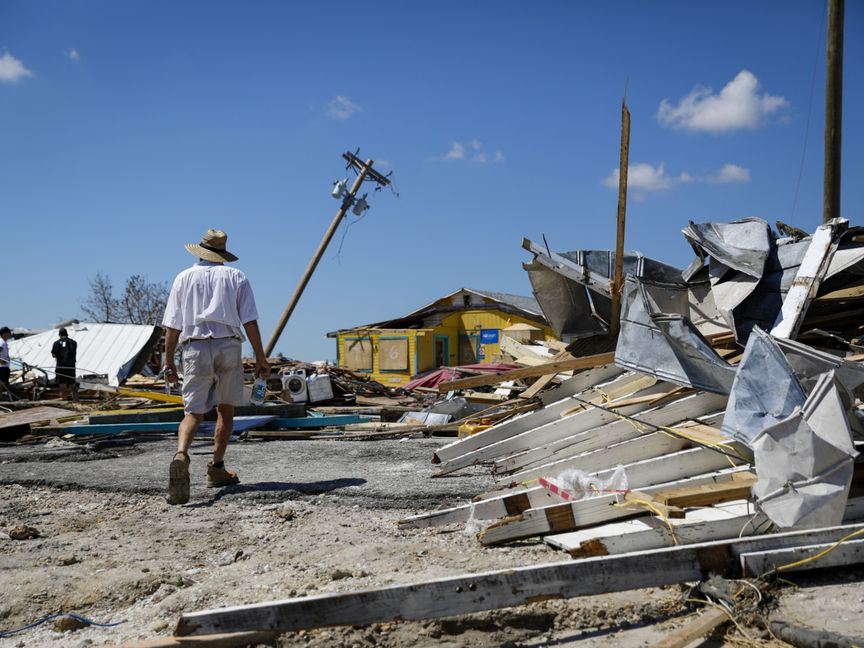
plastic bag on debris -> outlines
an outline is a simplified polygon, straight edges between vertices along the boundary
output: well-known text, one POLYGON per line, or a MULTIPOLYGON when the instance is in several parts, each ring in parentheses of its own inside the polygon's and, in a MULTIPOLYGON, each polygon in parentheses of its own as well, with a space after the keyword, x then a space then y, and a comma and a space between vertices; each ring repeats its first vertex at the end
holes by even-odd
POLYGON ((464 534, 470 536, 475 536, 490 526, 494 522, 491 520, 479 520, 475 518, 475 502, 472 502, 470 506, 470 513, 464 529, 464 534))
POLYGON ((577 469, 569 469, 561 473, 553 480, 563 491, 567 491, 573 500, 578 500, 618 492, 627 492, 628 488, 628 482, 623 465, 618 465, 608 479, 604 479, 577 469))

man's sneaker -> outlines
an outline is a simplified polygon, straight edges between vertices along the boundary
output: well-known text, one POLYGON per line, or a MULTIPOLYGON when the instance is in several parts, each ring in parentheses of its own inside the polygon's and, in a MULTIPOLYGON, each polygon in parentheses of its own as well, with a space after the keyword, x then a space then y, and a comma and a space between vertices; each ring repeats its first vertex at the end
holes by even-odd
POLYGON ((188 502, 190 497, 190 485, 189 468, 190 460, 188 456, 185 452, 177 452, 170 464, 169 469, 169 482, 167 502, 172 505, 184 504, 188 502))
POLYGON ((208 462, 207 477, 207 483, 208 487, 219 487, 237 484, 240 482, 236 472, 225 469, 224 464, 224 460, 214 464, 212 461, 208 462))

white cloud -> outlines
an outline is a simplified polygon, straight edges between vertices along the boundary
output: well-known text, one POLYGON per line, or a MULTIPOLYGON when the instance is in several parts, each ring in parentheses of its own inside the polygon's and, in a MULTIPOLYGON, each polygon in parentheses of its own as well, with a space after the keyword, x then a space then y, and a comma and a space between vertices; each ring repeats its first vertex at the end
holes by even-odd
POLYGON ((67 51, 67 55, 70 60, 75 62, 80 61, 81 57, 79 52, 75 48, 71 48, 67 51))
MULTIPOLYGON (((677 175, 671 176, 666 174, 665 163, 661 162, 657 167, 647 163, 635 163, 630 165, 628 171, 628 188, 638 191, 647 192, 666 190, 680 184, 697 183, 705 183, 720 184, 749 182, 750 177, 750 170, 735 164, 726 164, 718 171, 702 175, 695 176, 688 172, 683 171, 677 175)), ((617 190, 619 179, 619 169, 615 168, 603 181, 603 185, 617 190)))
POLYGON ((430 159, 441 161, 469 159, 479 164, 484 164, 490 161, 497 163, 503 162, 505 158, 501 151, 497 151, 492 155, 486 152, 481 142, 477 139, 473 139, 466 145, 459 141, 453 141, 450 150, 446 153, 442 155, 434 156, 430 159))
POLYGON ((442 155, 433 157, 433 159, 441 161, 458 160, 465 158, 465 148, 463 144, 457 141, 453 141, 448 152, 442 155))
POLYGON ((697 86, 674 105, 665 99, 661 102, 655 117, 665 125, 686 130, 719 133, 742 129, 755 129, 763 125, 768 116, 787 106, 788 102, 784 97, 759 93, 760 83, 756 76, 747 70, 743 70, 716 95, 711 88, 697 86))
MULTIPOLYGON (((656 191, 670 188, 673 183, 680 180, 666 175, 665 165, 662 161, 657 167, 647 163, 636 163, 629 165, 627 177, 628 181, 628 187, 639 190, 650 191, 656 191)), ((619 169, 615 168, 604 180, 604 184, 608 187, 617 189, 619 181, 619 169)), ((689 176, 685 181, 689 181, 689 176)))
POLYGON ((7 52, 0 56, 0 83, 14 83, 23 78, 33 76, 33 72, 26 68, 22 62, 7 52))
POLYGON ((343 95, 337 95, 326 105, 325 112, 331 118, 337 120, 346 120, 354 114, 362 110, 361 107, 353 102, 347 97, 343 95))
POLYGON ((707 182, 718 184, 735 183, 745 183, 750 181, 750 170, 735 164, 727 163, 715 174, 706 177, 707 182))

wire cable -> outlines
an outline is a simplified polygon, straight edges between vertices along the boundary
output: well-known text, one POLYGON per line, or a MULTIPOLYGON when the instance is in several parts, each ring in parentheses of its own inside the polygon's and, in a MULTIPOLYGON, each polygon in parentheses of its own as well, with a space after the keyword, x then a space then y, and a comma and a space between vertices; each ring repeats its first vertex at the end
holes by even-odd
POLYGON ((89 626, 102 627, 114 627, 126 622, 126 620, 112 623, 98 623, 86 617, 73 613, 60 613, 44 617, 36 621, 16 629, 4 631, 0 631, 0 638, 7 638, 19 633, 38 626, 57 618, 64 617, 69 617, 84 623, 89 626))

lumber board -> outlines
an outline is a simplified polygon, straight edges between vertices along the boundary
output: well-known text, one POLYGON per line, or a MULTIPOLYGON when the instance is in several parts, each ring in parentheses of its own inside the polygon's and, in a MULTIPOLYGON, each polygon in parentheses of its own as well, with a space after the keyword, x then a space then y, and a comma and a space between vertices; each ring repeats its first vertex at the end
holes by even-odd
MULTIPOLYGON (((443 461, 439 466, 437 476, 448 474, 475 464, 488 461, 532 448, 548 439, 564 437, 598 427, 619 417, 616 413, 592 407, 570 398, 536 412, 533 418, 522 421, 520 426, 502 431, 495 426, 469 438, 484 437, 471 444, 466 443, 459 454, 443 461)), ((579 395, 585 399, 599 404, 607 397, 612 398, 633 393, 633 388, 639 386, 643 390, 652 389, 656 380, 652 378, 645 380, 630 374, 603 387, 598 387, 579 395), (597 389, 602 389, 602 395, 597 389)), ((628 413, 637 413, 650 408, 643 404, 626 408, 628 413)), ((442 453, 441 449, 435 454, 439 458, 452 454, 452 448, 442 453)))
MULTIPOLYGON (((511 473, 512 482, 518 482, 542 476, 555 476, 563 470, 581 463, 580 457, 583 453, 599 451, 615 442, 623 443, 647 434, 628 420, 622 420, 605 426, 587 430, 582 434, 574 437, 562 447, 557 445, 548 448, 550 454, 544 458, 540 452, 530 454, 526 457, 516 458, 507 464, 500 465, 496 464, 495 469, 498 473, 511 473), (531 460, 527 467, 521 468, 528 459, 531 460)), ((674 426, 696 417, 703 416, 717 408, 718 404, 724 402, 725 397, 707 392, 640 413, 636 420, 646 425, 647 430, 652 430, 652 426, 674 426)), ((537 444, 544 442, 538 438, 537 444)), ((596 411, 605 412, 597 407, 596 411)), ((689 434, 690 428, 685 430, 689 434)))
POLYGON ((268 631, 248 631, 244 632, 212 634, 184 637, 164 637, 142 640, 135 640, 112 646, 103 646, 103 648, 244 648, 248 646, 274 645, 279 633, 268 631))
MULTIPOLYGON (((532 449, 497 460, 493 465, 493 473, 497 475, 514 473, 567 457, 571 457, 635 438, 643 434, 629 421, 620 419, 599 428, 560 439, 551 443, 544 444, 532 449)), ((677 429, 687 432, 696 425, 694 421, 680 419, 669 422, 677 429)), ((704 415, 700 420, 715 422, 722 421, 723 413, 704 415)), ((645 419, 646 414, 639 417, 645 419)))
MULTIPOLYGON (((91 435, 117 434, 128 432, 148 433, 153 432, 177 432, 180 423, 167 422, 165 423, 134 423, 49 426, 44 428, 47 431, 60 434, 69 434, 78 436, 91 435)), ((240 432, 257 427, 263 426, 276 419, 276 416, 241 416, 234 418, 234 433, 240 432)), ((197 433, 212 433, 215 429, 215 422, 202 422, 199 426, 197 433)))
POLYGON ((688 448, 693 445, 690 441, 659 432, 642 435, 611 446, 598 449, 572 457, 565 458, 503 477, 493 484, 493 488, 506 488, 515 483, 522 483, 542 477, 556 477, 566 470, 578 470, 588 473, 594 473, 620 465, 630 464, 637 461, 662 456, 688 448))
MULTIPOLYGON (((639 515, 644 512, 610 506, 616 499, 616 495, 609 495, 605 509, 598 515, 591 517, 573 517, 570 525, 561 522, 559 515, 568 509, 577 511, 581 502, 602 499, 597 498, 547 506, 540 508, 535 507, 513 512, 505 522, 485 531, 481 541, 485 544, 498 544, 534 536, 573 530, 606 521, 639 515), (553 517, 555 521, 554 527, 549 522, 553 517)), ((644 490, 646 486, 653 486, 718 471, 728 464, 724 455, 702 448, 696 448, 624 466, 630 488, 644 490)), ((611 469, 596 474, 597 480, 608 480, 615 471, 611 469)), ((475 518, 480 519, 487 509, 480 506, 482 501, 475 504, 475 518)), ((568 520, 565 513, 564 521, 568 520)))
MULTIPOLYGON (((399 525, 404 528, 423 528, 467 521, 472 514, 475 519, 493 519, 516 515, 536 507, 559 504, 560 500, 543 487, 539 486, 517 488, 479 495, 479 500, 471 503, 407 517, 399 521, 399 525)), ((702 448, 696 448, 625 466, 629 487, 643 489, 647 486, 665 484, 722 470, 730 466, 730 459, 716 452, 702 448)), ((596 474, 597 479, 608 479, 614 471, 608 470, 596 474)))
POLYGON ((608 382, 622 375, 632 373, 627 370, 612 363, 576 372, 571 377, 564 380, 556 386, 543 391, 535 398, 547 406, 566 397, 600 384, 608 382))
POLYGON ((495 384, 509 380, 542 376, 566 371, 592 368, 614 362, 615 356, 614 351, 602 354, 559 360, 532 367, 528 367, 505 371, 485 374, 445 382, 438 385, 438 393, 445 393, 449 391, 495 384))
POLYGON ((573 558, 583 558, 596 555, 616 555, 637 551, 752 535, 766 530, 767 518, 763 515, 754 513, 745 502, 735 502, 722 507, 711 507, 696 511, 689 511, 686 518, 665 521, 658 517, 648 516, 545 537, 544 541, 548 544, 569 552, 573 558), (670 530, 670 525, 674 532, 674 538, 670 530))
POLYGON ((749 499, 752 485, 756 483, 757 477, 753 472, 739 472, 732 481, 722 483, 706 484, 660 491, 653 493, 654 498, 665 504, 682 507, 694 507, 707 506, 740 499, 749 499))
POLYGON ((273 417, 268 423, 266 427, 273 430, 284 429, 294 429, 317 428, 348 425, 350 424, 370 422, 372 418, 355 415, 331 415, 329 416, 320 416, 296 418, 273 417))
MULTIPOLYGON (((743 573, 748 576, 760 576, 775 569, 780 566, 790 564, 816 555, 832 547, 836 543, 824 543, 770 550, 744 553, 739 556, 743 573)), ((808 569, 838 567, 864 564, 864 539, 851 539, 839 545, 830 552, 813 562, 798 566, 785 569, 783 573, 808 569)))
POLYGON ((79 412, 55 407, 41 406, 37 406, 29 409, 6 413, 0 413, 0 429, 42 423, 54 420, 61 420, 65 418, 78 418, 83 415, 79 412))
POLYGON ((335 625, 361 625, 398 619, 415 620, 470 613, 543 601, 661 586, 703 579, 714 573, 733 577, 740 573, 738 558, 741 553, 761 551, 833 541, 853 531, 864 529, 864 524, 709 542, 621 555, 462 575, 422 582, 352 592, 327 594, 182 614, 175 631, 178 636, 244 631, 269 630, 284 632, 335 625))
POLYGON ((834 240, 835 225, 825 224, 819 226, 813 235, 793 281, 785 297, 770 333, 776 338, 794 338, 806 314, 807 308, 817 292, 826 273, 837 244, 834 240))
MULTIPOLYGON (((524 399, 528 399, 532 398, 549 385, 555 378, 557 374, 551 373, 538 377, 534 383, 525 390, 522 393, 519 397, 524 399)), ((555 362, 563 360, 571 355, 564 349, 554 356, 553 361, 555 362)))
POLYGON ((118 395, 145 399, 160 402, 176 404, 183 404, 182 396, 163 392, 144 390, 137 390, 124 387, 117 387, 95 383, 81 381, 78 388, 83 391, 96 391, 118 395))
POLYGON ((652 644, 651 648, 685 648, 696 640, 704 637, 731 620, 726 612, 717 608, 710 608, 693 617, 688 617, 688 621, 684 626, 677 629, 656 643, 652 644))
MULTIPOLYGON (((177 407, 165 408, 161 407, 152 409, 115 410, 108 412, 93 411, 89 415, 89 422, 95 424, 180 422, 184 416, 183 407, 177 407)), ((273 415, 280 417, 297 418, 305 416, 306 410, 305 404, 299 403, 289 403, 291 404, 268 405, 259 406, 249 405, 235 407, 235 417, 240 416, 273 415)), ((215 409, 205 415, 204 420, 216 420, 217 414, 215 409)))
MULTIPOLYGON (((528 415, 518 417, 474 435, 459 440, 437 449, 433 457, 433 463, 444 462, 493 442, 515 435, 557 419, 560 412, 572 405, 573 394, 582 394, 596 385, 607 384, 621 379, 623 371, 613 365, 608 365, 581 373, 566 381, 562 385, 543 394, 541 401, 546 406, 528 415), (585 374, 591 374, 587 380, 585 374), (552 401, 546 399, 555 397, 552 401)), ((638 377, 634 373, 624 375, 633 381, 638 377)))

